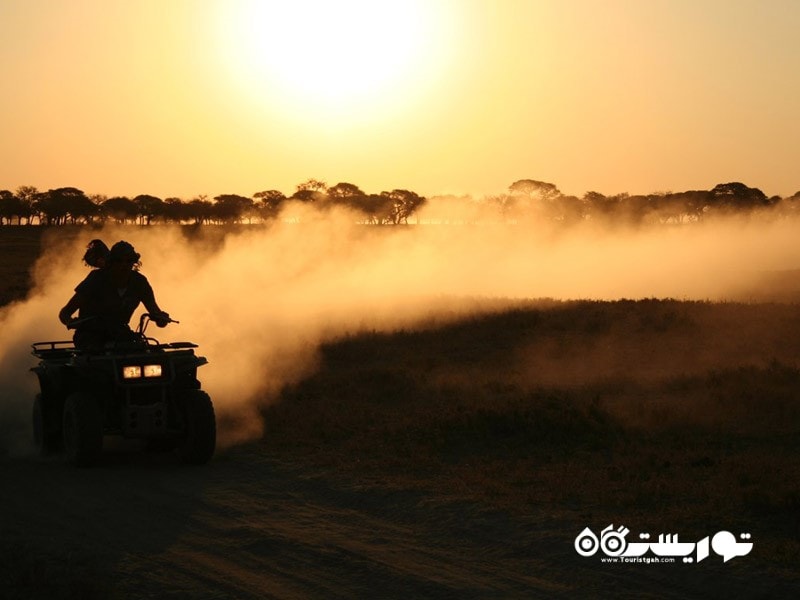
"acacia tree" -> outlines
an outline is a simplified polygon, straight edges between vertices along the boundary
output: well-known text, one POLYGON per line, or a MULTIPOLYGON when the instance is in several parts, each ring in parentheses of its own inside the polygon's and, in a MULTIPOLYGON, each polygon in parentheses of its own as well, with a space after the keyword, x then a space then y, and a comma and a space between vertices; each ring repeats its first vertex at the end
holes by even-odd
POLYGON ((14 217, 18 217, 18 225, 21 220, 20 214, 22 207, 21 203, 18 197, 9 190, 0 190, 0 225, 8 223, 10 225, 14 217))
POLYGON ((324 202, 327 198, 327 184, 323 181, 314 179, 310 179, 296 186, 296 191, 291 197, 291 199, 307 202, 314 202, 319 203, 324 202))
POLYGON ((113 218, 118 224, 125 224, 128 219, 135 221, 138 214, 138 207, 132 200, 126 197, 117 196, 108 199, 103 202, 101 206, 101 210, 104 216, 113 218))
POLYGON ((576 196, 572 196, 560 195, 552 201, 552 218, 556 221, 565 225, 578 223, 583 220, 586 215, 586 207, 584 202, 576 196))
POLYGON ((604 218, 610 212, 611 208, 610 203, 607 197, 601 193, 594 191, 587 191, 582 198, 587 210, 587 214, 592 218, 604 218))
POLYGON ((339 200, 362 196, 364 196, 364 193, 357 185, 345 182, 341 182, 327 189, 327 193, 330 198, 335 200, 339 200))
POLYGON ((256 202, 256 208, 262 219, 275 219, 279 213, 282 206, 286 200, 286 196, 282 192, 275 190, 266 190, 254 194, 253 197, 256 202))
POLYGON ((562 194, 554 184, 530 179, 522 179, 516 181, 509 186, 509 191, 513 194, 520 194, 534 199, 549 200, 556 198, 562 194))
POLYGON ((68 222, 75 223, 79 221, 90 222, 97 213, 96 207, 82 191, 76 188, 67 187, 48 190, 48 192, 37 195, 37 201, 38 209, 48 225, 60 225, 68 222))
POLYGON ((185 220, 190 219, 189 215, 188 204, 184 202, 179 198, 175 197, 165 198, 162 211, 163 218, 168 222, 180 223, 185 220))
POLYGON ((206 195, 200 195, 190 201, 187 207, 187 217, 197 225, 207 223, 212 219, 213 213, 213 204, 208 200, 206 195))
POLYGON ((418 210, 426 201, 426 199, 411 191, 403 189, 396 189, 389 192, 382 192, 380 196, 384 196, 390 200, 392 208, 391 213, 391 221, 395 224, 404 223, 408 224, 408 218, 418 210))
POLYGON ((794 194, 781 199, 776 205, 776 210, 778 214, 784 217, 792 216, 800 214, 800 190, 794 194))
POLYGON ((254 203, 254 199, 234 194, 225 194, 214 197, 215 203, 213 206, 213 214, 219 221, 227 223, 236 223, 241 221, 244 216, 252 217, 253 213, 254 203))
POLYGON ((18 217, 18 224, 21 224, 22 218, 26 219, 27 224, 32 224, 33 218, 36 214, 35 206, 39 192, 37 188, 33 186, 21 186, 17 188, 15 195, 21 203, 20 211, 21 211, 18 217))
POLYGON ((703 215, 706 208, 711 202, 710 191, 697 190, 675 193, 669 192, 661 194, 653 194, 648 196, 647 217, 656 219, 659 223, 680 223, 699 220, 703 215))
POLYGON ((137 210, 137 216, 141 224, 150 225, 154 218, 162 217, 164 212, 164 202, 160 198, 149 195, 138 195, 133 200, 137 210))
POLYGON ((509 191, 511 195, 509 199, 509 209, 512 211, 518 211, 523 214, 532 211, 550 217, 554 202, 562 195, 560 191, 554 184, 530 179, 522 179, 516 181, 509 186, 509 191))
POLYGON ((358 212, 364 215, 366 219, 366 223, 379 224, 390 222, 393 208, 393 201, 386 196, 379 194, 360 195, 350 199, 350 206, 358 212))
POLYGON ((367 196, 357 185, 345 182, 341 182, 327 189, 327 201, 334 205, 344 206, 361 213, 367 196))
POLYGON ((764 192, 757 188, 751 188, 740 182, 730 182, 732 183, 719 184, 713 188, 710 192, 709 204, 710 208, 726 211, 731 211, 750 210, 770 206, 770 201, 764 192))

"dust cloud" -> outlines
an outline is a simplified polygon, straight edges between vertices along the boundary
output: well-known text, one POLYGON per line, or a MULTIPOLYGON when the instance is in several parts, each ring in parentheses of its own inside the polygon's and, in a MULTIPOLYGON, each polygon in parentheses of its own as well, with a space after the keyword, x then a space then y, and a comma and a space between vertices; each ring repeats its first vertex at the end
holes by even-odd
POLYGON ((501 309, 505 303, 521 298, 600 299, 667 297, 682 299, 723 300, 743 297, 762 273, 793 270, 800 266, 800 246, 794 221, 754 222, 739 218, 679 226, 610 231, 588 223, 561 229, 544 229, 525 224, 458 221, 438 225, 422 210, 418 224, 407 227, 363 226, 351 212, 335 209, 319 212, 302 205, 290 205, 272 225, 245 227, 223 236, 213 225, 190 232, 177 226, 117 227, 89 230, 72 241, 49 241, 34 268, 34 286, 25 300, 0 309, 0 441, 14 453, 29 447, 29 411, 36 386, 30 342, 70 338, 55 316, 88 270, 80 260, 88 240, 99 236, 110 245, 121 238, 133 243, 142 256, 142 271, 153 285, 158 303, 181 324, 147 332, 163 341, 189 340, 200 344, 198 352, 210 361, 198 374, 217 407, 223 445, 257 437, 262 432, 258 406, 275 400, 283 387, 314 371, 320 345, 352 332, 413 328, 432 320, 440 323, 477 312, 501 309))

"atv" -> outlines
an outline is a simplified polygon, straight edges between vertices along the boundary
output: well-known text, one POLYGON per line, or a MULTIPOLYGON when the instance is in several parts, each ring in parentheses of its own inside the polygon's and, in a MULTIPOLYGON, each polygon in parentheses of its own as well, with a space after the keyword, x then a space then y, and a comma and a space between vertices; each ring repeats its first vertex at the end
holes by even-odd
POLYGON ((149 448, 176 452, 184 463, 206 464, 215 451, 216 429, 214 409, 209 395, 202 390, 197 375, 197 368, 208 363, 206 358, 195 354, 196 344, 188 342, 161 343, 145 334, 152 315, 145 313, 140 318, 138 328, 123 339, 108 343, 98 351, 82 351, 71 341, 53 341, 32 343, 32 354, 41 360, 32 370, 38 377, 41 391, 35 396, 32 415, 34 441, 40 454, 46 455, 64 448, 69 462, 79 466, 91 466, 97 462, 102 452, 104 435, 145 440, 149 448))

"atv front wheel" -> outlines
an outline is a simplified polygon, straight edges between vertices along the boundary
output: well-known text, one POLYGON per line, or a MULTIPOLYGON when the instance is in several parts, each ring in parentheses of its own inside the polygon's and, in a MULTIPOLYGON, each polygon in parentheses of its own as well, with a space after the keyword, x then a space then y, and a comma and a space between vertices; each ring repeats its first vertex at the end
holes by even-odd
POLYGON ((216 439, 216 425, 213 405, 208 394, 200 390, 193 390, 186 393, 181 400, 186 428, 183 438, 176 448, 177 453, 184 463, 198 465, 207 463, 214 454, 216 439))
POLYGON ((42 395, 40 393, 35 396, 33 405, 32 414, 33 442, 40 456, 46 456, 58 451, 61 447, 61 431, 52 432, 50 427, 51 415, 46 413, 43 403, 42 395))
POLYGON ((85 393, 77 392, 68 396, 65 401, 63 424, 63 438, 68 461, 78 466, 90 466, 96 463, 102 451, 103 437, 102 416, 99 404, 95 397, 85 393))

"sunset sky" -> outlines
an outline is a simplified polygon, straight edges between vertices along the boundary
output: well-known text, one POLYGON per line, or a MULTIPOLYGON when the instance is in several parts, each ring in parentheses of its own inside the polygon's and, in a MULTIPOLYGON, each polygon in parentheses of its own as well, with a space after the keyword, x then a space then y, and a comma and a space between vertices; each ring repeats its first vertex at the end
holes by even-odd
POLYGON ((775 196, 800 191, 800 2, 794 0, 301 0, 288 1, 222 0, 0 0, 0 189, 77 187, 89 194, 191 197, 277 189, 289 194, 306 179, 355 183, 369 193, 403 187, 425 195, 453 192, 480 195, 502 192, 516 179, 529 178, 556 183, 564 193, 579 195, 591 190, 608 194, 709 189, 720 182, 741 181, 775 196))

